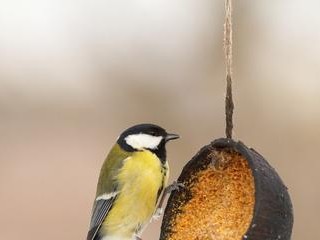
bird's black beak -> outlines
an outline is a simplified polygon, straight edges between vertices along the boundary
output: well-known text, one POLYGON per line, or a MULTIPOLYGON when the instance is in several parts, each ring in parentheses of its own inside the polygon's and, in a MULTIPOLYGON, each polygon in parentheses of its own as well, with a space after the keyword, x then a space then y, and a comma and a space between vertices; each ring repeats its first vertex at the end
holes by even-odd
POLYGON ((179 137, 179 135, 175 134, 169 134, 171 133, 167 134, 165 138, 165 142, 167 142, 171 140, 178 139, 179 137))

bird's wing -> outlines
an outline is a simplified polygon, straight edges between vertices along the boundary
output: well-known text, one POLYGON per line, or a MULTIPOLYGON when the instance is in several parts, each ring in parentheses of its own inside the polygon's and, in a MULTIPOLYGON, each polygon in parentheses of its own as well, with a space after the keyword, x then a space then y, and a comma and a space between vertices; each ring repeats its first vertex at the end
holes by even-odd
POLYGON ((95 202, 93 208, 91 221, 90 225, 90 229, 87 236, 87 240, 100 240, 99 235, 98 237, 98 232, 104 220, 111 208, 116 198, 118 193, 117 192, 113 192, 108 194, 104 194, 98 197, 95 202))
POLYGON ((118 185, 115 180, 119 170, 122 166, 124 161, 129 157, 130 153, 123 151, 117 143, 111 150, 106 159, 102 167, 99 178, 97 190, 97 195, 93 206, 89 232, 88 231, 87 240, 100 240, 101 238, 98 233, 101 226, 108 214, 111 209, 113 204, 116 199, 119 192, 118 185))

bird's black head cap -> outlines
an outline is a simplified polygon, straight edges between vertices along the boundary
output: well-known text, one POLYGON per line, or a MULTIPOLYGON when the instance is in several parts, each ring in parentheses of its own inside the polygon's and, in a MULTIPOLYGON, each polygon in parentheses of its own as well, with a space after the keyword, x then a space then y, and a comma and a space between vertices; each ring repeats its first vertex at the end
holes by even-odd
POLYGON ((131 152, 136 151, 140 151, 144 149, 150 150, 158 156, 161 160, 161 161, 165 162, 166 156, 165 144, 170 140, 178 138, 179 136, 175 134, 170 134, 166 132, 166 130, 161 127, 154 124, 140 124, 129 128, 124 131, 120 136, 117 142, 123 150, 131 152))

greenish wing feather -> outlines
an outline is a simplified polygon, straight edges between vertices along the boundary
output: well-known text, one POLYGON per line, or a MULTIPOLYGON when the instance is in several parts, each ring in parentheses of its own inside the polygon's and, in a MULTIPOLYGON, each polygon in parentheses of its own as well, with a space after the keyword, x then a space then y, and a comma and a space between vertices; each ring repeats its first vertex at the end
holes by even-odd
POLYGON ((122 150, 118 144, 115 144, 113 148, 111 150, 103 164, 102 168, 101 169, 97 187, 96 197, 106 193, 111 193, 115 191, 117 187, 117 183, 116 182, 115 177, 118 173, 118 171, 122 166, 125 159, 130 156, 130 152, 125 152, 127 151, 122 150))
POLYGON ((90 229, 88 233, 87 240, 99 240, 99 230, 103 222, 111 208, 116 198, 116 194, 112 194, 117 192, 117 184, 115 180, 115 176, 117 175, 118 171, 122 166, 125 159, 130 156, 130 153, 126 152, 120 148, 119 144, 115 144, 115 145, 111 150, 103 164, 101 169, 97 187, 96 198, 103 195, 110 195, 110 198, 106 199, 102 199, 95 201, 93 207, 91 220, 90 225, 90 229))

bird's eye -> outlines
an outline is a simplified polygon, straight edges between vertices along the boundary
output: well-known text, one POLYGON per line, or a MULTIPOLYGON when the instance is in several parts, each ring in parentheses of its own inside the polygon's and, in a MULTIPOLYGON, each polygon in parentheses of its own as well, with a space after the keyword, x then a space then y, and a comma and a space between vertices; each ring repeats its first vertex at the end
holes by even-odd
POLYGON ((153 132, 149 132, 150 135, 155 136, 156 136, 156 133, 152 131, 153 132))

